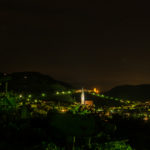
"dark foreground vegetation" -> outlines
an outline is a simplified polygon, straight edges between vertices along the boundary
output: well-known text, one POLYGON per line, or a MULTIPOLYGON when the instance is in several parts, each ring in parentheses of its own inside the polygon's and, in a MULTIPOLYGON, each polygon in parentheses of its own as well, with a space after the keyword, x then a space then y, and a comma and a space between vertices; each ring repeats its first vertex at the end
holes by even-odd
POLYGON ((24 111, 17 110, 13 110, 5 111, 4 110, 0 112, 0 119, 1 117, 0 124, 0 149, 7 150, 21 150, 19 149, 26 150, 46 150, 69 149, 67 150, 75 149, 79 149, 83 150, 94 149, 102 150, 111 149, 111 150, 120 149, 127 150, 125 149, 131 150, 131 147, 127 143, 129 142, 125 139, 115 136, 116 128, 115 124, 109 123, 102 120, 97 116, 89 114, 83 115, 74 114, 68 113, 62 113, 54 111, 50 111, 47 116, 38 114, 28 114, 24 111))

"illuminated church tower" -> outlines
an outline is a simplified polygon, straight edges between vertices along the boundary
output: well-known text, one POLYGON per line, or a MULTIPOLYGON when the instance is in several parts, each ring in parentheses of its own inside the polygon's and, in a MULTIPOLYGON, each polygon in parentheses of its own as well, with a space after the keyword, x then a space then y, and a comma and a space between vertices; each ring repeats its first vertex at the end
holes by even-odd
POLYGON ((85 103, 85 98, 84 89, 82 87, 81 96, 81 104, 84 105, 85 103))

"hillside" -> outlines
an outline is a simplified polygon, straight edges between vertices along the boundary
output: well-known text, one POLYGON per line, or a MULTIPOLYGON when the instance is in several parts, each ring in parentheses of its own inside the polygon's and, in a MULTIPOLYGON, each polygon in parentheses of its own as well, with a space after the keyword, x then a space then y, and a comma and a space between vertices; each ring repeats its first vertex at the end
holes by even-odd
MULTIPOLYGON (((63 90, 71 89, 72 87, 66 83, 61 82, 54 79, 47 75, 42 74, 37 72, 16 72, 18 73, 14 73, 5 75, 2 73, 0 73, 0 79, 4 80, 8 78, 9 78, 8 83, 8 91, 18 92, 29 93, 38 94, 43 92, 48 93, 52 93, 56 91, 63 90)), ((4 84, 2 84, 1 88, 0 86, 1 92, 4 88, 4 84)))
POLYGON ((144 101, 150 100, 150 85, 148 84, 144 84, 146 85, 139 85, 135 86, 129 85, 120 86, 116 87, 105 93, 105 95, 116 97, 122 98, 125 99, 135 100, 144 101))

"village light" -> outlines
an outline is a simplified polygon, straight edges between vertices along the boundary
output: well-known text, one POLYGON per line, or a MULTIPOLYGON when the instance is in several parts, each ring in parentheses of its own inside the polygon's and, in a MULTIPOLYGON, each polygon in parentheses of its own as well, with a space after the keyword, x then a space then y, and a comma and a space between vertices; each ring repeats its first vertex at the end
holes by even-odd
POLYGON ((57 95, 61 94, 57 91, 56 94, 57 95))
POLYGON ((41 94, 43 98, 44 97, 47 95, 44 93, 41 94))
POLYGON ((19 96, 19 98, 22 98, 23 97, 21 93, 19 96))
POLYGON ((30 94, 27 96, 30 98, 33 96, 30 94))

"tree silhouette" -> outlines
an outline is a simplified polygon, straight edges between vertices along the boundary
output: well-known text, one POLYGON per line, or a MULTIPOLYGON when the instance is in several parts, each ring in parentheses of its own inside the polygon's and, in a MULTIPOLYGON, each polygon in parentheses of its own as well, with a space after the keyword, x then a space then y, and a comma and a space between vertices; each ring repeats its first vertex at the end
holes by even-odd
POLYGON ((0 80, 0 85, 5 84, 5 94, 7 94, 8 90, 8 81, 12 79, 11 78, 10 76, 3 76, 5 77, 1 77, 0 80))

